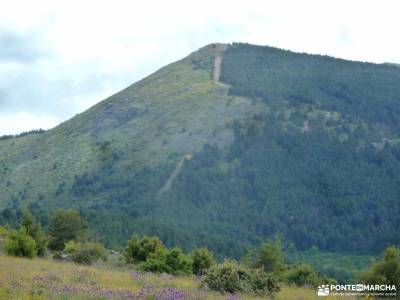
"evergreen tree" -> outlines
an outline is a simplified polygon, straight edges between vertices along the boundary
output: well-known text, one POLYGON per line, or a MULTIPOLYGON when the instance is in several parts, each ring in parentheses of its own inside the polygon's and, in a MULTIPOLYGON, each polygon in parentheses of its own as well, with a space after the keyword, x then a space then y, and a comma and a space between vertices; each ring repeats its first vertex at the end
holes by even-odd
POLYGON ((284 269, 284 265, 281 240, 278 237, 274 240, 269 240, 263 243, 259 252, 256 262, 256 267, 263 268, 267 272, 279 272, 284 269))
POLYGON ((31 213, 27 210, 25 210, 23 214, 21 225, 25 229, 27 234, 34 239, 36 245, 37 253, 38 256, 42 256, 45 254, 47 247, 48 241, 44 232, 41 225, 31 213))
POLYGON ((72 209, 68 210, 61 209, 56 211, 52 217, 49 227, 49 237, 50 235, 49 248, 51 249, 60 251, 64 249, 65 244, 69 241, 82 241, 86 239, 88 234, 87 226, 84 221, 80 215, 78 211, 72 209))
POLYGON ((206 248, 195 248, 194 250, 193 248, 191 255, 193 262, 193 272, 196 274, 202 274, 213 265, 215 264, 213 253, 206 248))

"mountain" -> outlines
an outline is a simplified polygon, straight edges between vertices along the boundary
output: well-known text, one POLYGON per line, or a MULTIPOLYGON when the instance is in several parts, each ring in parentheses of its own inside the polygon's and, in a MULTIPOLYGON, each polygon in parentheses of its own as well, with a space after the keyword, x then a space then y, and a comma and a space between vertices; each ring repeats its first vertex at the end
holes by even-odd
POLYGON ((50 212, 60 207, 72 207, 81 211, 95 234, 109 246, 121 245, 133 232, 158 235, 169 245, 180 245, 185 248, 205 244, 222 255, 240 256, 246 247, 256 244, 263 238, 280 235, 300 249, 307 249, 314 245, 323 250, 356 253, 376 253, 388 245, 400 243, 400 68, 390 64, 376 64, 348 61, 325 56, 301 54, 275 48, 245 44, 212 44, 200 49, 182 60, 167 66, 51 130, 0 139, 0 222, 14 224, 21 215, 21 208, 27 206, 46 224, 50 212))

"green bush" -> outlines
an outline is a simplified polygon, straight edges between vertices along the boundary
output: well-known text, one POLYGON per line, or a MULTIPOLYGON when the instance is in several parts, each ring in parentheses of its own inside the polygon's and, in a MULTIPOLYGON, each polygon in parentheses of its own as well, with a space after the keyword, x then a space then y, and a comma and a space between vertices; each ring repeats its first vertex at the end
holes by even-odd
POLYGON ((171 271, 170 270, 166 263, 166 254, 167 250, 165 249, 158 249, 155 253, 151 253, 144 263, 143 261, 140 265, 141 269, 145 271, 153 272, 158 273, 168 273, 171 271))
POLYGON ((322 284, 334 284, 335 280, 324 277, 317 273, 313 267, 308 264, 302 263, 295 266, 291 267, 285 272, 283 276, 286 282, 290 284, 293 284, 297 286, 303 286, 310 285, 315 287, 322 284))
POLYGON ((165 249, 165 248, 161 240, 157 237, 152 237, 144 236, 142 239, 139 235, 134 235, 128 242, 127 247, 125 253, 125 258, 127 263, 137 263, 144 262, 148 259, 150 255, 155 253, 161 250, 165 249))
POLYGON ((270 274, 265 273, 264 270, 260 269, 254 269, 256 270, 252 270, 251 277, 251 291, 257 295, 261 296, 268 295, 273 295, 278 292, 280 291, 279 281, 278 278, 270 274))
POLYGON ((248 270, 233 261, 225 261, 221 264, 215 265, 210 268, 206 273, 203 279, 202 283, 208 286, 212 290, 223 292, 232 293, 244 292, 249 290, 250 276, 248 270))
POLYGON ((260 269, 252 270, 240 265, 234 261, 225 261, 221 264, 211 266, 202 280, 202 285, 206 285, 210 289, 224 293, 243 293, 241 292, 251 293, 263 296, 268 295, 272 295, 280 289, 277 278, 270 274, 265 273, 260 269))
POLYGON ((213 253, 206 248, 196 248, 192 250, 191 256, 193 263, 193 270, 194 274, 202 274, 207 270, 213 265, 215 264, 215 259, 214 261, 213 253))
POLYGON ((107 258, 107 253, 103 245, 99 243, 87 243, 79 245, 78 245, 72 254, 72 260, 77 263, 84 264, 91 264, 99 260, 101 260, 105 261, 107 258))
POLYGON ((76 252, 80 249, 81 245, 81 244, 71 240, 72 241, 70 241, 66 243, 65 244, 63 252, 67 254, 72 254, 76 252))
POLYGON ((2 252, 4 248, 4 244, 7 237, 9 233, 9 229, 6 228, 2 226, 0 226, 0 253, 2 252))
POLYGON ((166 265, 167 265, 169 269, 169 273, 177 275, 184 274, 188 274, 192 273, 192 268, 193 270, 192 263, 190 257, 183 253, 181 249, 177 248, 173 248, 173 249, 168 250, 166 256, 165 255, 166 265))
POLYGON ((47 248, 48 240, 43 230, 41 225, 31 213, 27 210, 25 210, 22 219, 21 226, 22 226, 26 229, 26 233, 33 238, 36 244, 37 251, 37 255, 39 256, 43 256, 46 254, 47 248))
POLYGON ((7 237, 5 243, 5 250, 8 255, 12 255, 17 256, 33 258, 37 255, 37 250, 35 241, 32 237, 28 235, 25 228, 21 226, 20 230, 11 232, 7 237))
POLYGON ((151 253, 146 261, 141 264, 141 268, 146 271, 156 272, 161 273, 167 273, 177 275, 187 275, 192 273, 192 263, 190 258, 186 255, 178 248, 174 248, 169 250, 165 249, 159 249, 156 253, 151 253))
POLYGON ((400 287, 400 249, 394 246, 391 246, 386 249, 384 253, 383 258, 378 262, 373 263, 370 268, 365 270, 361 273, 360 278, 361 282, 368 284, 386 284, 395 285, 396 287, 400 287))

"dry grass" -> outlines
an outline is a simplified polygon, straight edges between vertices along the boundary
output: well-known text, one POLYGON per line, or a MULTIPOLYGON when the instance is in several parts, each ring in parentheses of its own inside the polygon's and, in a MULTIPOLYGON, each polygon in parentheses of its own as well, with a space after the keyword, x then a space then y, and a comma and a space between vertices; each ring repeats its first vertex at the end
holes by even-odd
MULTIPOLYGON (((125 270, 112 270, 100 267, 88 267, 64 262, 60 262, 43 259, 29 259, 0 256, 0 300, 14 300, 28 299, 32 300, 47 299, 109 299, 112 295, 114 299, 128 299, 133 295, 143 294, 143 299, 157 299, 154 295, 163 291, 169 298, 160 298, 169 300, 178 299, 206 299, 262 299, 248 295, 233 296, 203 291, 198 288, 199 284, 195 277, 170 276, 165 274, 159 275, 125 270)), ((302 300, 323 299, 317 296, 315 289, 285 287, 275 296, 275 300, 302 300)), ((350 300, 353 298, 347 297, 345 298, 350 300)), ((330 298, 331 300, 340 298, 330 298)))

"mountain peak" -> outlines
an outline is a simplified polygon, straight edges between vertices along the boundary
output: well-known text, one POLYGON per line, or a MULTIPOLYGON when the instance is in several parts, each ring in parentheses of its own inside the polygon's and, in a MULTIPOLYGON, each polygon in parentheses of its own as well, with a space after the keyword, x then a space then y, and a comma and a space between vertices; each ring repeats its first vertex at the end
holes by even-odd
POLYGON ((168 243, 184 246, 207 245, 229 255, 240 255, 243 248, 230 246, 240 242, 244 247, 256 243, 257 238, 281 234, 300 249, 308 249, 313 244, 324 250, 373 252, 389 243, 398 244, 397 217, 400 213, 396 204, 400 179, 400 114, 398 102, 400 98, 400 69, 391 66, 347 61, 324 56, 301 54, 275 48, 240 44, 209 44, 181 60, 164 67, 59 126, 40 135, 29 135, 16 139, 0 140, 0 209, 5 209, 7 218, 24 206, 30 206, 41 216, 59 207, 74 207, 86 214, 93 229, 110 244, 117 244, 134 232, 156 234, 168 243), (327 225, 338 230, 328 231, 327 225))

